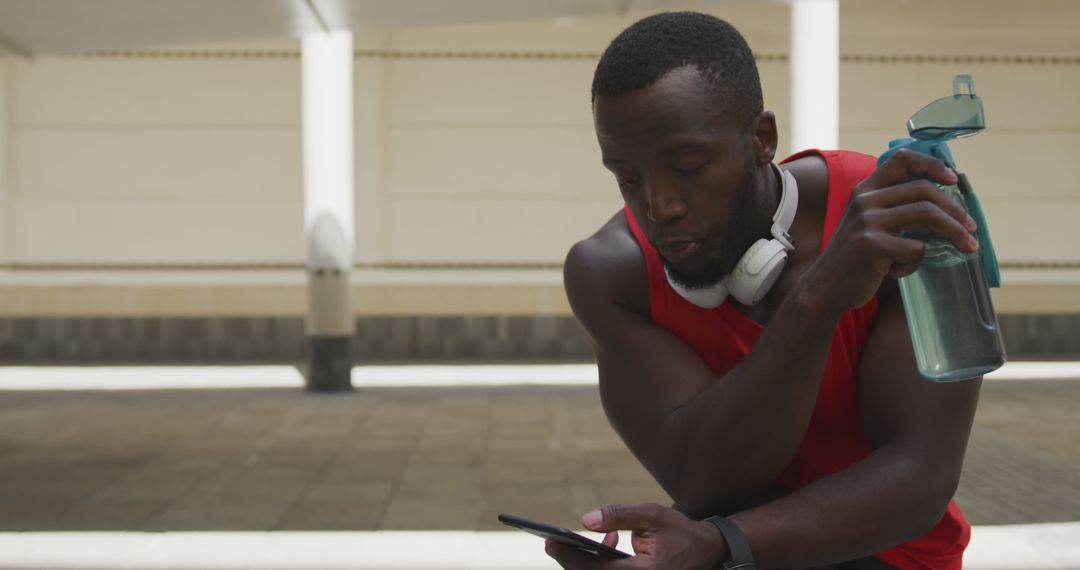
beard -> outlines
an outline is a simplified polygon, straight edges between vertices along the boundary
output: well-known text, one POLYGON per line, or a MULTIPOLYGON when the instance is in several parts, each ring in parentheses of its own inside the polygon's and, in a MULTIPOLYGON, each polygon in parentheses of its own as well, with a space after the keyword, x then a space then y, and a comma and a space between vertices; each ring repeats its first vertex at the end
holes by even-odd
POLYGON ((721 241, 719 250, 704 269, 693 271, 680 270, 661 257, 664 266, 671 280, 689 290, 710 288, 718 284, 732 272, 745 253, 757 239, 753 230, 760 225, 762 207, 761 198, 756 191, 752 157, 747 155, 744 173, 739 185, 735 201, 729 216, 726 232, 721 241))

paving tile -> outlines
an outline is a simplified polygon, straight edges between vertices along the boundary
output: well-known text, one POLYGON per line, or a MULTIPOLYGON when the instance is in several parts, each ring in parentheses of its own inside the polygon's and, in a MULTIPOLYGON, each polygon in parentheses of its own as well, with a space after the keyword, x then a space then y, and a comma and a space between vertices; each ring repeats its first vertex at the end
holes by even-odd
POLYGON ((568 483, 567 488, 571 501, 575 511, 583 514, 589 510, 602 506, 599 494, 595 485, 591 483, 576 482, 568 483))
POLYGON ((400 480, 404 482, 416 481, 433 482, 478 482, 484 480, 485 467, 478 465, 418 465, 410 464, 402 473, 400 480))
POLYGON ((257 451, 249 455, 246 461, 250 463, 256 463, 269 466, 296 466, 310 468, 317 467, 331 460, 338 451, 333 446, 314 447, 283 444, 257 451))
POLYGON ((559 439, 553 435, 532 435, 510 434, 502 432, 493 432, 488 444, 488 449, 493 451, 530 449, 556 451, 559 450, 561 445, 559 439))
POLYGON ((656 483, 649 484, 597 484, 597 490, 602 504, 622 503, 626 504, 643 503, 656 503, 668 506, 673 502, 656 483))
POLYGON ((572 497, 569 486, 559 483, 486 483, 483 487, 483 499, 487 505, 515 501, 521 502, 558 503, 569 502, 572 497))
POLYGON ((170 500, 188 493, 197 485, 200 478, 189 475, 179 475, 167 472, 147 473, 143 472, 117 481, 101 489, 92 495, 95 499, 106 500, 170 500))
POLYGON ((643 467, 636 463, 631 464, 590 466, 589 471, 593 479, 599 483, 649 483, 653 481, 652 477, 643 467))
POLYGON ((496 463, 489 462, 485 465, 484 476, 486 481, 494 483, 561 483, 565 481, 565 475, 559 462, 543 464, 518 464, 496 463))
POLYGON ((434 482, 403 482, 396 489, 390 500, 390 505, 400 504, 427 503, 431 509, 452 509, 461 504, 466 503, 472 506, 482 506, 484 499, 484 491, 481 483, 461 483, 441 484, 434 482))
POLYGON ((487 463, 492 464, 517 465, 525 466, 534 465, 559 465, 561 462, 561 455, 555 451, 544 449, 493 449, 486 454, 487 463))
POLYGON ((143 528, 154 531, 205 530, 274 530, 291 506, 289 502, 281 502, 275 503, 268 500, 235 500, 225 501, 210 499, 201 499, 191 502, 177 502, 145 523, 143 528))
POLYGON ((434 448, 419 448, 410 459, 410 466, 480 466, 485 459, 485 454, 480 450, 474 449, 434 448))
POLYGON ((301 498, 302 503, 325 503, 338 504, 367 503, 380 503, 389 499, 393 492, 396 485, 395 481, 354 481, 346 483, 334 483, 320 482, 313 484, 306 489, 301 498))
POLYGON ((479 514, 475 523, 477 530, 505 530, 509 528, 498 521, 498 514, 509 514, 565 528, 577 529, 581 527, 579 514, 575 513, 569 502, 504 501, 499 503, 485 504, 479 514))
POLYGON ((109 500, 96 499, 81 504, 61 518, 65 524, 65 529, 87 531, 121 531, 139 529, 155 515, 165 510, 169 505, 168 501, 131 499, 109 500))
POLYGON ((366 531, 376 529, 385 509, 385 502, 366 502, 332 503, 319 502, 315 503, 301 502, 290 509, 279 524, 276 530, 351 530, 366 531))
POLYGON ((78 506, 80 500, 52 497, 54 498, 0 498, 0 531, 27 531, 62 530, 67 524, 63 516, 78 506))
POLYGON ((396 500, 390 502, 383 518, 378 525, 380 530, 474 530, 483 507, 477 502, 443 502, 433 505, 430 501, 414 500, 396 500))
POLYGON ((409 464, 411 451, 383 450, 354 451, 340 452, 334 460, 319 472, 317 480, 323 482, 348 482, 366 480, 394 480, 400 478, 409 464))

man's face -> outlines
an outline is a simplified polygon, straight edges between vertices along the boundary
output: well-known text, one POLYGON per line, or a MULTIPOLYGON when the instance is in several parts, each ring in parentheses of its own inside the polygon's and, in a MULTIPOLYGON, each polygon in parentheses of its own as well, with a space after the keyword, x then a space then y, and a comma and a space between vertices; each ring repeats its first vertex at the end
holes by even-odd
POLYGON ((726 114, 708 88, 707 80, 689 66, 671 72, 652 85, 618 97, 597 97, 594 106, 594 120, 605 166, 615 175, 626 203, 674 278, 688 288, 712 286, 729 273, 755 239, 753 228, 760 226, 761 206, 746 130, 726 114))

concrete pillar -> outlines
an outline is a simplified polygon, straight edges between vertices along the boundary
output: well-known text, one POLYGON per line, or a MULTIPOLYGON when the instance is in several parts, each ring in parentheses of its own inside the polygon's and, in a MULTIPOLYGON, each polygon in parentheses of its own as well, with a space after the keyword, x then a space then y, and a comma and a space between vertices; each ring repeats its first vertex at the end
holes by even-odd
POLYGON ((839 0, 792 0, 791 11, 791 44, 790 53, 791 95, 791 123, 792 153, 808 148, 834 149, 838 148, 839 116, 839 0))
POLYGON ((308 372, 306 376, 308 389, 318 391, 351 390, 351 360, 350 343, 355 329, 349 301, 349 285, 354 256, 354 196, 353 61, 352 36, 347 32, 315 33, 302 39, 303 152, 304 206, 308 280, 308 315, 306 321, 308 372))

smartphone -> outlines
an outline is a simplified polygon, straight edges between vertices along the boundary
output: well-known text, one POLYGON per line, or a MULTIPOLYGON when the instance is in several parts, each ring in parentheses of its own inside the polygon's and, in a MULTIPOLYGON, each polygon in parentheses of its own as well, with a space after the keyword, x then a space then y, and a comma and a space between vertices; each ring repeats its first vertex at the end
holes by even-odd
POLYGON ((610 559, 627 558, 631 555, 590 539, 566 529, 506 514, 500 514, 497 519, 504 524, 544 538, 547 538, 595 556, 610 559))

